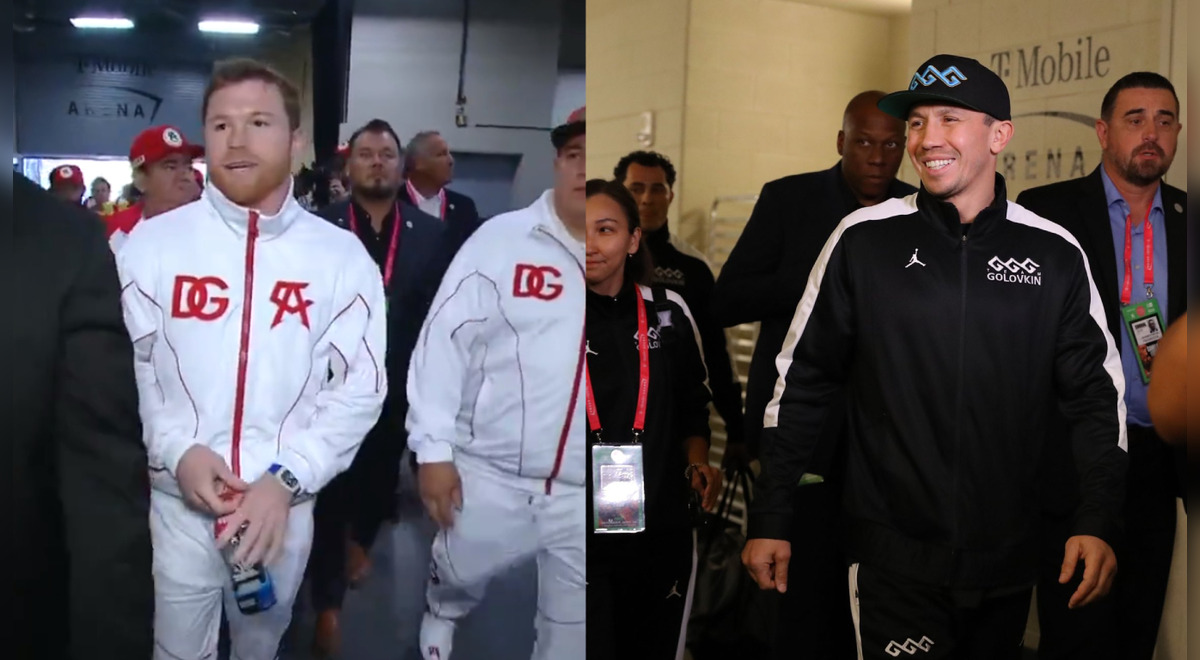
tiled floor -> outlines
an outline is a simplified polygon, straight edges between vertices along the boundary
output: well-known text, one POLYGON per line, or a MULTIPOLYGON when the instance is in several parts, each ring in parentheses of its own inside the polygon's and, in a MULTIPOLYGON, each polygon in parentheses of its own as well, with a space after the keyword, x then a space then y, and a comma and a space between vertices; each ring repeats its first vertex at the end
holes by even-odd
MULTIPOLYGON (((339 660, 421 660, 417 645, 420 620, 424 609, 424 587, 429 574, 429 550, 435 527, 425 516, 415 493, 403 492, 401 499, 401 522, 384 529, 373 551, 373 572, 360 588, 347 594, 342 615, 343 647, 339 660)), ((530 562, 493 581, 483 602, 463 623, 457 634, 453 660, 529 660, 534 638, 533 622, 536 610, 536 563, 530 562)), ((303 590, 292 628, 286 639, 281 660, 312 660, 310 650, 314 617, 303 590)), ((405 471, 402 480, 407 486, 413 484, 411 473, 405 471)))

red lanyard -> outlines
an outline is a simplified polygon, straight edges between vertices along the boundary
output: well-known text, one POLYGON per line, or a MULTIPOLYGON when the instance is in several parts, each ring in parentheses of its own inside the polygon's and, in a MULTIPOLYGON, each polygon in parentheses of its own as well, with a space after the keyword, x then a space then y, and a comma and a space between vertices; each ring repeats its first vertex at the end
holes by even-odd
MULTIPOLYGON (((401 230, 402 220, 398 202, 394 208, 395 216, 393 229, 385 262, 383 274, 383 281, 385 293, 390 283, 401 230)), ((358 235, 357 225, 357 221, 353 202, 349 206, 349 219, 350 229, 354 234, 358 235)))
MULTIPOLYGON (((638 312, 639 383, 638 398, 633 427, 634 442, 637 442, 644 429, 647 403, 649 380, 649 345, 647 317, 643 300, 636 285, 633 290, 637 304, 638 312)), ((586 407, 590 430, 595 434, 598 440, 602 429, 596 406, 590 376, 585 363, 586 391, 586 407)))
MULTIPOLYGON (((447 199, 444 188, 438 191, 438 198, 440 202, 440 212, 439 219, 445 220, 447 208, 447 199)), ((410 181, 406 181, 406 186, 410 199, 414 205, 419 206, 419 200, 422 198, 410 181)))
MULTIPOLYGON (((1144 255, 1143 259, 1144 279, 1147 298, 1153 298, 1154 271, 1153 254, 1153 231, 1150 217, 1153 206, 1148 209, 1144 223, 1143 248, 1144 255)), ((1127 305, 1131 302, 1133 281, 1132 272, 1132 230, 1133 224, 1132 215, 1128 215, 1126 225, 1124 255, 1124 280, 1121 295, 1121 305, 1127 305)))

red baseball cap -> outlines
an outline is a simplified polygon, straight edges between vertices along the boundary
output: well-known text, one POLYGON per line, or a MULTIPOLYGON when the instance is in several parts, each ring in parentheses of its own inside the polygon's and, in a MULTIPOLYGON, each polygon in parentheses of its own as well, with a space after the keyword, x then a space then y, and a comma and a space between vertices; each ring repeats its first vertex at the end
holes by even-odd
POLYGON ((193 160, 204 156, 204 148, 187 142, 181 131, 170 125, 161 125, 144 130, 136 137, 131 146, 129 158, 133 169, 157 162, 163 159, 176 154, 182 154, 193 160))
POLYGON ((586 106, 577 109, 571 113, 563 124, 554 128, 551 133, 551 139, 552 143, 556 149, 562 149, 565 144, 575 137, 585 134, 585 110, 586 106))
POLYGON ((53 187, 59 185, 68 183, 82 187, 86 187, 82 170, 78 167, 73 165, 63 165, 52 171, 49 176, 50 185, 53 187))

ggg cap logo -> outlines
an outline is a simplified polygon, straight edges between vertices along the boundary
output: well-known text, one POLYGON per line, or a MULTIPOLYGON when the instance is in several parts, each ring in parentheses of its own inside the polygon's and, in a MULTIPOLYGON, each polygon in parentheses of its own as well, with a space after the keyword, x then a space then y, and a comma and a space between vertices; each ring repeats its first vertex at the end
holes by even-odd
POLYGON ((68 179, 72 177, 75 171, 69 166, 64 166, 59 169, 58 173, 61 178, 68 179))
POLYGON ((944 70, 939 70, 931 64, 925 70, 923 74, 921 71, 916 72, 910 84, 909 91, 915 90, 919 85, 927 87, 939 81, 948 87, 952 88, 958 86, 968 78, 955 66, 951 66, 944 70))
POLYGON ((178 148, 183 146, 183 139, 179 132, 173 128, 166 128, 163 133, 162 137, 165 144, 171 147, 178 148))

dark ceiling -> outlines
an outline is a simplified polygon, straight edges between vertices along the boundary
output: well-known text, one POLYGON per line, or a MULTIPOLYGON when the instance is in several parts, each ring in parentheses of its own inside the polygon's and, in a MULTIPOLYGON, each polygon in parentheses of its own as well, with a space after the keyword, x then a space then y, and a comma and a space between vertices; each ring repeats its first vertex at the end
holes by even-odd
POLYGON ((178 27, 193 28, 200 18, 232 18, 256 21, 265 27, 289 27, 308 23, 325 4, 325 0, 13 0, 14 29, 21 31, 34 27, 64 25, 73 17, 113 14, 133 19, 139 28, 168 29, 178 27))

